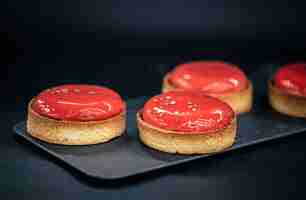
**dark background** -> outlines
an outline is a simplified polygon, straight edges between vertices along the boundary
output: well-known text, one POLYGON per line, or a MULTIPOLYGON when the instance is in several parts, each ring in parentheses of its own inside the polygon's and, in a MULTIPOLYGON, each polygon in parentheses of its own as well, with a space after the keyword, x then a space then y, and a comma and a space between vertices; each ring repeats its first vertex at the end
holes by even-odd
POLYGON ((160 82, 164 74, 176 64, 194 59, 220 59, 238 64, 249 74, 268 63, 279 64, 303 60, 306 58, 305 44, 306 40, 305 9, 306 3, 302 1, 268 0, 231 0, 177 1, 157 0, 152 1, 134 0, 99 0, 94 1, 76 0, 31 1, 12 0, 0 2, 0 60, 1 110, 6 110, 1 118, 2 136, 0 143, 1 166, 0 195, 6 199, 23 198, 38 199, 115 198, 142 198, 167 199, 181 197, 185 198, 256 199, 284 199, 302 197, 304 193, 306 148, 303 134, 226 154, 215 159, 207 159, 118 183, 98 183, 88 180, 58 164, 28 145, 13 140, 11 128, 13 124, 23 119, 25 114, 25 106, 29 99, 44 88, 64 83, 92 83, 104 85, 115 89, 126 98, 157 94, 160 90, 160 82))
POLYGON ((174 63, 179 63, 193 59, 221 59, 238 64, 247 71, 254 70, 260 64, 272 61, 285 63, 289 60, 303 60, 305 56, 306 28, 304 21, 306 17, 304 1, 265 0, 249 1, 243 0, 167 1, 163 0, 147 1, 136 0, 132 1, 117 0, 107 1, 64 0, 42 1, 29 1, 11 0, 0 4, 1 15, 0 60, 2 71, 0 77, 3 94, 1 101, 23 103, 42 89, 51 86, 71 82, 94 83, 105 85, 116 89, 125 97, 134 97, 159 93, 161 76, 172 68, 174 63))

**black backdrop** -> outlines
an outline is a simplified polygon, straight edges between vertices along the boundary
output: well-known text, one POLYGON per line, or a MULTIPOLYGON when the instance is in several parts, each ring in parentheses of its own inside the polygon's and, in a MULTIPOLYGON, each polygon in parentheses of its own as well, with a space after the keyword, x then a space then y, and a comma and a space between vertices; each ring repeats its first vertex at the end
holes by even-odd
POLYGON ((30 98, 44 88, 62 83, 77 82, 103 84, 118 90, 125 98, 154 94, 160 92, 160 81, 165 72, 172 68, 173 64, 193 59, 222 59, 238 64, 249 74, 267 62, 283 63, 305 59, 306 29, 305 23, 306 15, 304 1, 266 0, 204 0, 200 1, 164 0, 145 1, 141 0, 16 0, 0 0, 0 7, 0 108, 1 112, 0 167, 1 172, 0 189, 1 199, 22 199, 26 197, 30 199, 97 199, 148 198, 163 199, 196 198, 217 199, 299 199, 305 194, 305 180, 306 156, 305 133, 248 148, 240 151, 227 154, 216 159, 205 159, 159 172, 129 180, 119 185, 92 183, 46 156, 33 147, 13 138, 12 126, 25 118, 25 106, 30 98))
POLYGON ((2 71, 0 76, 2 95, 1 101, 24 105, 31 97, 44 88, 62 83, 77 82, 102 84, 118 90, 126 98, 158 93, 160 88, 160 81, 164 73, 171 69, 173 64, 193 59, 221 59, 238 64, 248 72, 255 70, 260 64, 270 62, 284 63, 290 61, 303 60, 305 56, 305 38, 306 28, 304 20, 306 19, 305 5, 304 1, 266 0, 249 1, 243 0, 218 0, 188 1, 178 0, 174 1, 160 0, 151 1, 133 0, 128 1, 120 0, 89 1, 81 0, 25 1, 12 0, 0 3, 1 18, 0 35, 0 62, 2 71))

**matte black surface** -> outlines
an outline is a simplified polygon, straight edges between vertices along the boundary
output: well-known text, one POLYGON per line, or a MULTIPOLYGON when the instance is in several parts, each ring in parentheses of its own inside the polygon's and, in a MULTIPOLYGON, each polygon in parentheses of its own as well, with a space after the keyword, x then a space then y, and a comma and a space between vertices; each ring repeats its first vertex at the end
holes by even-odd
MULTIPOLYGON (((209 156, 209 155, 188 156, 176 155, 164 153, 147 148, 139 142, 135 118, 137 112, 145 102, 145 97, 133 100, 127 101, 128 107, 127 120, 127 133, 123 136, 108 143, 88 146, 78 146, 74 147, 48 144, 33 138, 26 134, 24 122, 20 123, 15 126, 15 130, 17 134, 43 150, 49 153, 89 176, 96 178, 107 179, 118 179, 174 165, 209 156)), ((242 115, 238 117, 238 135, 235 144, 228 150, 232 150, 262 142, 282 137, 301 132, 306 130, 306 124, 304 119, 293 118, 281 115, 271 109, 267 104, 265 85, 267 79, 274 70, 272 65, 264 68, 253 75, 252 80, 255 84, 255 102, 252 112, 242 115)))

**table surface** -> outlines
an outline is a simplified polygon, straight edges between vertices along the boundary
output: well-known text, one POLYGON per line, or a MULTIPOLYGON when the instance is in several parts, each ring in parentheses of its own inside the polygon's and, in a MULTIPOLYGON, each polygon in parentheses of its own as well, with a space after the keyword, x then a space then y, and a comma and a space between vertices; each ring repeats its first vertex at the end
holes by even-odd
POLYGON ((215 199, 285 199, 299 197, 304 194, 304 181, 306 177, 305 168, 306 144, 305 146, 306 135, 303 133, 227 153, 210 158, 205 158, 200 160, 159 171, 118 181, 101 181, 90 179, 49 157, 44 153, 14 135, 11 127, 26 116, 22 109, 14 109, 18 106, 4 106, 5 110, 0 121, 2 138, 0 142, 0 167, 1 171, 0 192, 1 199, 43 199, 86 199, 120 199, 125 198, 132 199, 169 199, 173 198, 184 199, 191 197, 196 200, 206 198, 215 199))

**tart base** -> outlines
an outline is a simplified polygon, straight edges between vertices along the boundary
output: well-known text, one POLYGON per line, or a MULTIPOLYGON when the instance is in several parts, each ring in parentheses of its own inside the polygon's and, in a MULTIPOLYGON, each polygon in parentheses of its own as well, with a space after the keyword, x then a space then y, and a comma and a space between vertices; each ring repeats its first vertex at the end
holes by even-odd
MULTIPOLYGON (((248 86, 246 89, 226 95, 214 96, 215 97, 230 105, 236 114, 240 114, 249 112, 252 108, 253 96, 253 87, 251 81, 248 80, 248 86)), ((162 92, 172 91, 173 90, 177 90, 177 89, 169 80, 169 74, 167 74, 164 79, 163 81, 162 92)))
POLYGON ((283 114, 291 116, 296 117, 306 118, 306 97, 297 96, 291 95, 283 91, 274 85, 272 79, 268 81, 268 94, 269 102, 272 108, 277 111, 283 114))
POLYGON ((103 143, 106 142, 123 134, 125 130, 126 125, 125 120, 125 112, 121 112, 121 113, 111 118, 105 120, 95 121, 73 121, 57 120, 45 117, 40 115, 34 111, 31 107, 33 100, 33 98, 28 106, 27 127, 27 132, 32 136, 36 138, 49 143, 67 145, 83 145, 103 143))
POLYGON ((233 145, 236 135, 236 131, 237 127, 236 118, 234 118, 230 124, 226 128, 209 133, 201 133, 183 134, 179 132, 175 131, 171 131, 159 128, 151 125, 147 123, 143 120, 140 111, 137 114, 137 121, 139 132, 139 136, 141 141, 146 145, 154 149, 161 151, 170 153, 187 154, 200 154, 213 153, 223 151, 227 148, 233 145))

